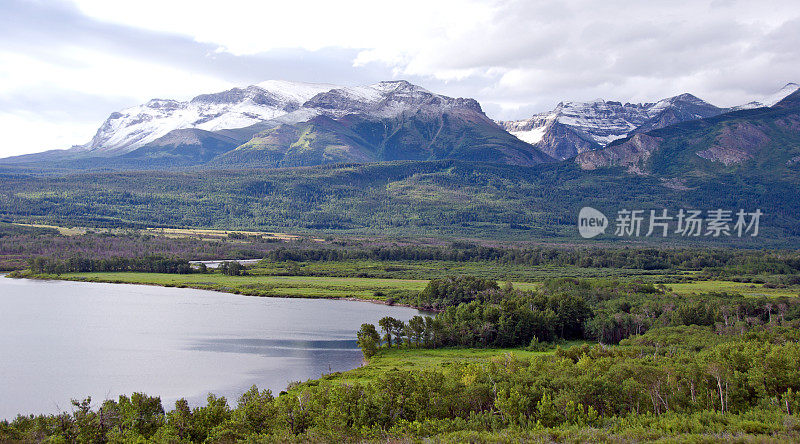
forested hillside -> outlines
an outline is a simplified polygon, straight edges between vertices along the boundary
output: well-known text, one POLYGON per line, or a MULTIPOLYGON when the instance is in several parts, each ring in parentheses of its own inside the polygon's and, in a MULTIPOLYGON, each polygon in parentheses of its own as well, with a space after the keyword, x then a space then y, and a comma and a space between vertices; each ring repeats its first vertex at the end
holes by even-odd
MULTIPOLYGON (((612 220, 621 209, 668 209, 672 214, 682 208, 763 211, 759 238, 668 238, 669 243, 705 242, 720 246, 795 246, 800 238, 800 199, 797 176, 775 177, 760 169, 689 180, 679 185, 654 175, 627 175, 618 167, 584 172, 573 164, 556 164, 527 167, 453 161, 427 162, 394 162, 360 165, 342 165, 264 170, 182 172, 96 173, 53 178, 3 173, 4 188, 0 189, 0 218, 21 222, 34 221, 65 225, 129 227, 191 227, 402 236, 434 236, 529 240, 577 240, 577 217, 580 207, 591 206, 604 212, 612 220)), ((654 238, 619 239, 610 228, 606 234, 592 240, 654 242, 654 238)))

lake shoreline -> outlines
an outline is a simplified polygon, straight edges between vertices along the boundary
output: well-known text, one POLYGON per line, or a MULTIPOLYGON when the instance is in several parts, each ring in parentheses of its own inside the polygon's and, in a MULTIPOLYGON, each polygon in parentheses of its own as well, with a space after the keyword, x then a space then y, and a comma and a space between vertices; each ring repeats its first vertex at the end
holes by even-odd
POLYGON ((188 288, 181 290, 155 285, 113 285, 106 283, 51 279, 0 278, 0 299, 4 303, 0 315, 0 335, 7 339, 0 344, 0 355, 14 358, 0 361, 0 373, 15 384, 0 384, 0 419, 12 419, 19 413, 61 413, 58 405, 69 406, 70 399, 114 399, 119 395, 137 392, 160 396, 166 407, 183 397, 194 407, 203 405, 209 392, 235 400, 253 385, 278 393, 294 383, 317 379, 327 374, 355 369, 363 365, 363 355, 357 346, 356 333, 363 323, 375 323, 386 315, 405 322, 420 312, 410 308, 317 299, 279 298, 261 299, 188 288))
POLYGON ((266 298, 316 299, 329 300, 337 300, 359 302, 366 302, 380 305, 409 308, 434 314, 440 311, 421 308, 410 304, 391 302, 384 299, 351 297, 325 296, 301 296, 289 294, 262 295, 250 294, 239 292, 188 284, 173 285, 169 284, 148 283, 129 281, 88 279, 80 277, 69 277, 37 274, 21 275, 11 275, 18 272, 11 272, 0 276, 12 279, 24 279, 48 281, 60 281, 130 285, 142 285, 166 288, 184 288, 244 296, 266 298))

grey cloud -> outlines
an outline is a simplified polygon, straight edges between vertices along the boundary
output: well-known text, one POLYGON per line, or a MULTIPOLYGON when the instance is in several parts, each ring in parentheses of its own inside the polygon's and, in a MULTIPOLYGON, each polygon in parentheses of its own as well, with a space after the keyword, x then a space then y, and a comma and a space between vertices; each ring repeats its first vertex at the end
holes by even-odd
POLYGON ((800 7, 791 2, 767 2, 763 4, 748 2, 716 2, 712 3, 650 2, 646 3, 607 1, 603 2, 572 2, 559 6, 561 13, 543 17, 541 4, 537 2, 511 3, 495 23, 504 36, 487 38, 470 60, 483 67, 479 49, 497 42, 497 52, 484 59, 495 67, 515 70, 525 82, 507 88, 496 82, 477 95, 486 109, 500 110, 500 103, 528 103, 516 111, 496 111, 501 118, 524 117, 532 108, 542 112, 562 100, 589 100, 599 97, 615 100, 656 100, 672 94, 690 92, 721 105, 733 105, 776 90, 788 82, 800 79, 800 65, 796 64, 800 38, 800 7), (782 21, 782 25, 771 31, 771 26, 782 21), (527 25, 531 33, 520 32, 527 25), (781 14, 772 13, 776 8, 781 14))
MULTIPOLYGON (((391 69, 378 65, 357 69, 352 68, 352 60, 358 55, 356 50, 329 48, 313 52, 289 48, 264 54, 238 57, 224 52, 218 52, 216 46, 197 42, 186 36, 155 32, 101 22, 85 16, 72 5, 67 2, 4 0, 0 4, 0 39, 3 43, 2 51, 21 54, 42 60, 51 65, 70 67, 78 67, 74 58, 63 56, 65 49, 77 47, 174 67, 186 71, 223 79, 229 82, 245 85, 269 79, 278 79, 349 84, 370 82, 390 77, 391 69)), ((120 85, 118 96, 82 93, 72 90, 55 79, 49 85, 0 93, 0 112, 25 116, 34 116, 65 125, 99 125, 111 112, 140 103, 143 98, 126 96, 125 85, 120 85)), ((86 140, 76 140, 72 143, 82 143, 86 140)), ((42 142, 44 148, 51 148, 42 142)))
MULTIPOLYGON (((517 118, 548 109, 563 100, 588 100, 600 97, 613 100, 654 100, 686 91, 726 106, 759 94, 770 93, 787 82, 800 80, 800 73, 796 61, 800 55, 800 8, 790 1, 765 4, 719 0, 704 3, 664 1, 638 2, 610 0, 602 2, 500 1, 490 26, 465 38, 452 41, 419 55, 432 71, 404 78, 450 96, 476 97, 490 116, 501 118, 517 118), (783 24, 772 30, 749 17, 757 8, 783 8, 783 24), (443 81, 435 78, 436 69, 473 69, 476 74, 460 80, 443 81), (511 69, 520 73, 525 82, 506 88, 500 81, 511 69), (500 104, 519 104, 516 111, 503 108, 500 104), (692 13, 681 10, 692 5, 692 13)), ((251 56, 235 56, 185 36, 149 31, 101 22, 85 16, 69 3, 36 2, 5 0, 0 5, 0 36, 5 51, 17 51, 43 58, 52 63, 75 63, 58 55, 62 47, 83 46, 128 57, 175 66, 188 71, 219 77, 234 83, 247 84, 273 78, 346 84, 362 84, 395 77, 392 70, 405 68, 376 62, 353 68, 357 49, 328 48, 315 52, 289 48, 251 56)), ((56 88, 51 92, 61 104, 48 104, 42 97, 23 92, 0 98, 0 106, 57 113, 84 102, 87 119, 91 111, 107 107, 103 115, 120 107, 125 98, 75 97, 56 88)))

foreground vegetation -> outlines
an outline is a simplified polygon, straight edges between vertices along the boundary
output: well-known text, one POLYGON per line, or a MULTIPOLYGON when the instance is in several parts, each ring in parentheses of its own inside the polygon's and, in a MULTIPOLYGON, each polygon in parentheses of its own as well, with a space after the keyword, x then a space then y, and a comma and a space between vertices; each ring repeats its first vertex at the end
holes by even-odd
POLYGON ((306 442, 412 440, 430 438, 442 442, 485 441, 491 442, 548 441, 645 441, 671 438, 676 441, 784 442, 800 440, 800 397, 796 394, 800 386, 798 332, 796 324, 761 326, 742 334, 723 334, 705 326, 657 328, 617 346, 584 345, 542 353, 503 353, 487 349, 485 358, 461 359, 466 352, 443 350, 458 357, 434 362, 437 356, 414 359, 417 354, 395 349, 382 353, 366 368, 296 385, 277 396, 254 387, 239 398, 235 409, 226 399, 209 395, 206 405, 192 408, 183 400, 178 400, 172 410, 166 412, 159 398, 136 393, 93 406, 91 400, 75 401, 72 413, 25 417, 0 423, 0 441, 105 442, 306 442))

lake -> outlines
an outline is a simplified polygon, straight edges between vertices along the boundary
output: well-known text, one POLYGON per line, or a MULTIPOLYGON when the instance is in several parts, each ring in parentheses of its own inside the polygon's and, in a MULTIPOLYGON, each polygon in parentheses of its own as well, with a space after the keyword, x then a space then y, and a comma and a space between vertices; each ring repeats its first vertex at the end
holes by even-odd
POLYGON ((161 396, 165 410, 172 410, 175 400, 184 397, 193 405, 202 405, 209 392, 227 397, 230 405, 253 384, 271 389, 276 396, 289 382, 318 378, 323 373, 352 369, 361 365, 362 357, 355 340, 355 333, 364 322, 376 324, 382 316, 392 316, 405 321, 421 312, 409 308, 354 301, 286 298, 259 298, 199 290, 135 285, 13 279, 0 276, 0 418, 12 419, 18 413, 52 413, 71 410, 70 400, 91 396, 93 405, 136 391, 161 396))

